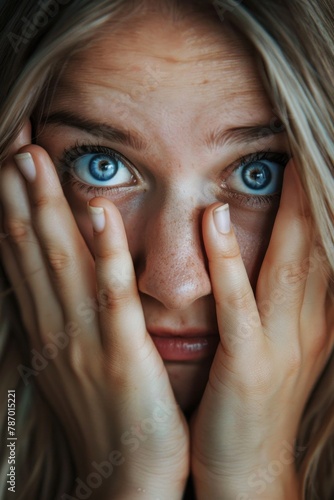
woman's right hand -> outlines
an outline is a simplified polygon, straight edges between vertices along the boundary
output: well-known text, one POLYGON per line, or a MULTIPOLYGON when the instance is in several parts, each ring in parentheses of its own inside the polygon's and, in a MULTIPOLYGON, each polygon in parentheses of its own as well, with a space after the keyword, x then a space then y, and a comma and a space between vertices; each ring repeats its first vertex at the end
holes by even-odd
POLYGON ((62 190, 54 165, 45 151, 39 146, 29 144, 20 149, 22 138, 28 132, 26 127, 14 143, 9 156, 1 169, 0 186, 3 217, 3 231, 9 236, 1 242, 2 259, 8 276, 15 290, 25 328, 28 332, 32 362, 32 372, 20 365, 19 370, 25 383, 36 382, 63 425, 76 463, 78 476, 75 488, 83 487, 78 478, 93 492, 90 498, 137 499, 181 499, 189 471, 189 441, 187 424, 175 400, 163 362, 147 332, 132 261, 120 213, 108 199, 96 198, 90 204, 104 208, 105 227, 102 231, 94 232, 95 262, 79 230, 62 190), (24 154, 16 162, 30 167, 30 180, 24 180, 12 158, 15 153, 24 154))

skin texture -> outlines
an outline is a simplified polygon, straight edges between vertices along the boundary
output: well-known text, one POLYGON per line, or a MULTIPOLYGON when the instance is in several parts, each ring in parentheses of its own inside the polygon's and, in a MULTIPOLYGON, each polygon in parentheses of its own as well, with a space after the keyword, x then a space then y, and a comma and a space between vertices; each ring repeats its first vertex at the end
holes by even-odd
MULTIPOLYGON (((64 148, 72 147, 77 141, 81 144, 101 144, 122 153, 137 169, 141 177, 136 187, 124 188, 118 192, 97 190, 89 193, 80 191, 65 178, 64 191, 85 241, 93 254, 93 236, 86 208, 87 201, 99 194, 113 201, 122 214, 130 249, 134 262, 147 328, 186 330, 196 327, 218 335, 215 307, 201 232, 201 221, 205 207, 217 201, 230 203, 232 218, 247 271, 254 286, 269 239, 278 203, 275 197, 266 203, 245 203, 247 195, 241 200, 233 198, 231 189, 222 190, 220 186, 232 171, 230 166, 244 156, 263 151, 288 152, 285 133, 263 137, 268 130, 275 131, 275 116, 263 89, 251 55, 240 38, 227 28, 222 31, 220 20, 208 16, 204 24, 199 14, 193 13, 175 23, 169 18, 161 34, 161 13, 151 12, 146 18, 132 21, 132 29, 106 31, 105 38, 70 62, 63 74, 47 111, 48 116, 63 111, 78 113, 85 118, 110 125, 127 128, 142 135, 148 147, 141 151, 87 133, 61 123, 50 123, 38 128, 37 143, 46 149, 55 161, 62 156, 64 148), (262 125, 264 129, 250 142, 227 143, 214 147, 208 145, 204 139, 220 129, 223 133, 234 128, 262 125)), ((168 362, 167 369, 179 403, 185 410, 196 405, 204 388, 213 356, 198 362, 168 362)))
POLYGON ((280 208, 277 201, 236 196, 232 183, 232 170, 240 157, 258 151, 287 152, 285 133, 259 134, 253 142, 210 146, 202 141, 216 131, 255 126, 277 131, 271 108, 246 45, 229 27, 195 12, 174 22, 152 10, 142 19, 127 20, 128 31, 110 32, 67 65, 47 111, 48 121, 35 130, 37 144, 32 145, 29 124, 25 127, 2 168, 0 181, 4 231, 9 235, 1 247, 2 257, 13 285, 31 345, 40 352, 52 336, 75 318, 79 332, 35 379, 66 430, 80 478, 86 478, 94 462, 102 462, 114 448, 119 450, 127 465, 119 467, 97 492, 96 499, 182 498, 188 473, 192 472, 197 498, 299 500, 300 488, 294 466, 294 445, 303 408, 332 350, 334 334, 333 305, 327 296, 328 280, 312 217, 292 159, 286 167, 280 208), (87 118, 136 131, 149 144, 140 152, 123 144, 105 143, 105 131, 99 128, 99 142, 122 153, 138 171, 136 182, 117 191, 84 193, 78 190, 58 159, 75 142, 96 144, 96 137, 50 119, 57 112, 79 112, 87 118), (176 329, 198 326, 216 332, 219 342, 215 358, 196 363, 163 363, 147 331, 156 326, 176 329), (101 291, 105 293, 103 305, 87 326, 84 316, 76 315, 77 305, 101 291), (214 211, 228 200, 233 227, 223 234, 216 228, 214 211), (103 209, 102 225, 93 231, 86 203, 103 209), (28 179, 21 161, 33 161, 35 174, 28 179), (145 431, 144 421, 155 416, 155 432, 145 431), (199 405, 187 423, 182 410, 199 405), (279 476, 270 473, 272 463, 281 465, 279 476), (137 438, 135 449, 123 441, 130 436, 137 438), (14 157, 16 153, 30 153, 31 158, 14 157), (146 78, 153 67, 156 80, 146 78))

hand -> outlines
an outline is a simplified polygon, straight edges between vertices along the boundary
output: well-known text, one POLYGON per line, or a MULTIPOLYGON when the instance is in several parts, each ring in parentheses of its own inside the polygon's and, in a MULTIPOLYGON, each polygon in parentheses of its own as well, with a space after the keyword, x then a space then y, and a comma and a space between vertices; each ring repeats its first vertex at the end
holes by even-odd
POLYGON ((304 195, 291 160, 286 169, 282 196, 270 243, 259 275, 255 297, 250 285, 233 230, 225 234, 219 233, 214 226, 213 212, 217 205, 211 207, 205 212, 203 222, 204 241, 208 257, 220 335, 220 343, 211 370, 208 383, 197 413, 192 420, 192 468, 198 498, 245 500, 259 499, 283 500, 299 498, 297 477, 295 472, 293 447, 304 407, 312 389, 332 352, 334 336, 333 305, 328 296, 328 278, 321 249, 314 239, 315 232, 304 195))
POLYGON ((16 162, 28 164, 32 167, 26 183, 15 164, 11 154, 1 169, 0 186, 3 217, 3 230, 10 236, 1 243, 1 251, 5 269, 14 288, 31 349, 32 369, 20 365, 19 370, 26 384, 36 382, 63 425, 75 460, 79 477, 85 484, 89 473, 99 473, 101 481, 95 493, 98 499, 158 498, 162 499, 181 498, 189 470, 188 430, 182 413, 177 406, 164 365, 146 329, 133 266, 120 213, 111 202, 103 198, 95 198, 90 204, 104 208, 105 230, 94 233, 95 262, 84 241, 65 198, 53 164, 45 151, 37 145, 27 145, 16 151, 29 132, 26 127, 13 146, 11 153, 31 153, 33 164, 27 155, 16 162))

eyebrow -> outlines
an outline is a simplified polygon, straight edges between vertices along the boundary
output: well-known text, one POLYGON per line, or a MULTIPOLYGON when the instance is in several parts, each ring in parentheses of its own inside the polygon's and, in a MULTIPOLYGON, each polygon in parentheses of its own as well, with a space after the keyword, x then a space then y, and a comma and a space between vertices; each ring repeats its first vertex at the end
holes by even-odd
POLYGON ((275 123, 257 125, 232 128, 227 130, 220 130, 214 131, 208 134, 205 139, 206 145, 211 148, 220 147, 227 145, 235 145, 246 144, 272 137, 273 136, 285 132, 285 129, 282 123, 277 118, 275 123))
MULTIPOLYGON (((139 132, 123 128, 115 127, 105 123, 100 123, 83 117, 72 112, 64 111, 59 111, 42 117, 40 121, 40 125, 52 124, 63 125, 81 130, 99 138, 127 146, 135 150, 140 151, 147 150, 149 146, 148 142, 139 132)), ((238 145, 245 144, 271 137, 274 135, 284 133, 285 129, 282 123, 277 119, 275 123, 232 128, 227 130, 218 130, 212 131, 205 137, 203 143, 212 149, 228 145, 238 145)))
POLYGON ((148 148, 148 144, 142 135, 135 131, 130 131, 127 129, 119 128, 103 123, 99 123, 70 112, 64 111, 59 111, 49 115, 41 117, 40 124, 42 127, 47 124, 63 125, 78 129, 102 139, 124 145, 140 151, 148 148))

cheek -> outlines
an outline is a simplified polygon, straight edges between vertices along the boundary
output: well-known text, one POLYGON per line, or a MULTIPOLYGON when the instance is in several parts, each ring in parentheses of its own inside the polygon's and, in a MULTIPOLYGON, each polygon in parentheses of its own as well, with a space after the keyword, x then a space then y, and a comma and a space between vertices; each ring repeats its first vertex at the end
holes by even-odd
MULTIPOLYGON (((253 288, 255 288, 260 269, 269 243, 272 230, 277 212, 277 209, 266 212, 254 212, 238 210, 234 208, 232 211, 232 222, 236 233, 244 263, 253 288)), ((143 233, 145 224, 145 217, 140 217, 139 214, 143 214, 144 208, 139 201, 130 207, 116 204, 122 215, 128 239, 129 247, 134 259, 141 247, 140 237, 143 233)), ((63 189, 77 223, 79 229, 90 251, 94 256, 93 245, 93 235, 90 221, 87 212, 86 204, 88 200, 84 201, 73 194, 70 188, 64 186, 63 189)))
POLYGON ((91 223, 88 216, 86 205, 82 200, 78 201, 78 199, 72 194, 70 190, 63 186, 63 190, 79 229, 91 253, 94 254, 93 249, 93 233, 91 223))
POLYGON ((247 214, 240 212, 238 212, 232 220, 234 228, 239 244, 241 253, 252 287, 255 288, 260 269, 270 240, 272 230, 276 216, 277 210, 274 210, 269 213, 253 213, 247 212, 247 214))
MULTIPOLYGON (((143 219, 137 215, 141 213, 140 203, 118 203, 112 200, 117 207, 121 214, 126 232, 130 251, 133 257, 137 255, 140 242, 140 235, 143 234, 143 219)), ((90 198, 83 199, 72 191, 71 187, 64 185, 63 190, 64 194, 68 202, 79 229, 92 255, 94 255, 93 233, 91 223, 88 216, 87 209, 87 203, 90 198)))

